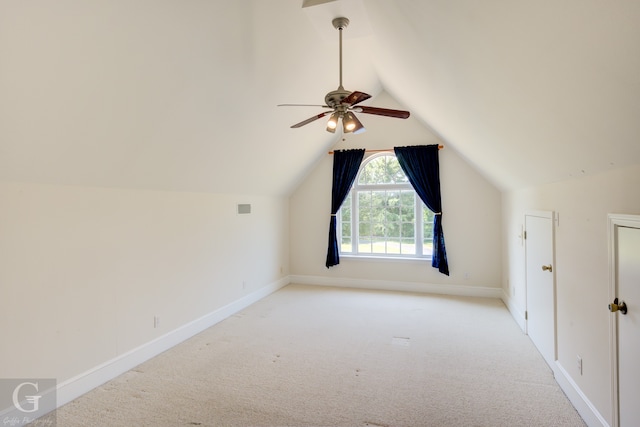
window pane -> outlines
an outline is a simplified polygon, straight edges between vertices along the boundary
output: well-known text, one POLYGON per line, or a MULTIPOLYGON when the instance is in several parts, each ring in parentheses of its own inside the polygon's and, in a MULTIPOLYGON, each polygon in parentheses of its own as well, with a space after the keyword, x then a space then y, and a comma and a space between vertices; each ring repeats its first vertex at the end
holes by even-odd
POLYGON ((402 242, 402 249, 401 253, 407 255, 415 255, 416 253, 415 241, 413 238, 409 239, 407 239, 403 238, 401 242, 402 242))
POLYGON ((383 160, 381 163, 381 158, 376 158, 376 159, 369 161, 366 165, 363 171, 361 171, 359 182, 359 184, 367 184, 376 183, 378 178, 380 166, 384 164, 383 160))
POLYGON ((403 206, 409 206, 413 207, 415 203, 415 192, 412 190, 405 190, 401 192, 401 202, 403 206))
POLYGON ((412 223, 403 223, 402 226, 402 237, 405 238, 415 239, 415 225, 412 223))
POLYGON ((387 161, 386 168, 387 174, 389 178, 389 182, 395 183, 398 182, 403 182, 402 179, 404 175, 399 164, 399 163, 395 157, 387 156, 387 161))
POLYGON ((364 237, 369 237, 372 235, 371 224, 368 222, 360 222, 358 225, 359 232, 359 236, 364 237))
POLYGON ((341 225, 341 252, 351 252, 353 251, 351 243, 351 222, 343 222, 341 225))
POLYGON ((350 222, 348 223, 342 223, 341 229, 342 233, 343 240, 346 239, 350 239, 351 235, 351 224, 350 222))
POLYGON ((363 192, 358 192, 358 202, 361 208, 364 207, 368 207, 371 203, 371 193, 367 191, 361 191, 363 192))
POLYGON ((372 223, 373 235, 374 239, 384 241, 386 237, 386 227, 381 223, 374 223, 373 225, 372 223))
POLYGON ((381 184, 404 183, 408 182, 407 178, 400 166, 395 155, 390 154, 388 155, 379 156, 367 162, 359 177, 358 184, 381 184))
POLYGON ((424 232, 423 241, 423 251, 425 255, 431 255, 433 252, 433 225, 434 213, 430 210, 423 204, 423 228, 424 232))
POLYGON ((400 219, 401 204, 400 192, 395 191, 387 192, 387 208, 386 206, 387 221, 399 221, 400 219))
POLYGON ((368 167, 365 167, 365 169, 361 171, 360 175, 359 184, 366 184, 372 181, 371 172, 372 174, 372 169, 368 167))
POLYGON ((345 199, 340 209, 340 214, 343 221, 350 221, 351 217, 351 193, 349 193, 349 194, 345 199))
POLYGON ((372 209, 377 210, 379 213, 381 209, 382 209, 386 207, 386 192, 384 191, 372 191, 371 194, 371 203, 372 209))
POLYGON ((390 157, 388 156, 383 156, 385 157, 380 157, 385 160, 384 161, 384 166, 383 173, 381 177, 381 182, 386 183, 393 183, 394 181, 394 172, 390 162, 389 161, 390 157))
POLYGON ((338 216, 340 231, 339 237, 340 241, 340 252, 353 252, 351 244, 351 215, 351 193, 345 199, 338 214, 338 216))
POLYGON ((372 241, 370 237, 365 236, 361 236, 360 239, 358 247, 358 251, 361 253, 372 253, 372 241))
POLYGON ((387 252, 385 253, 392 254, 400 254, 401 241, 399 237, 397 238, 391 238, 387 240, 387 252))
POLYGON ((400 211, 400 220, 403 222, 413 222, 415 217, 415 207, 413 206, 406 206, 402 205, 400 211))
POLYGON ((383 240, 376 239, 376 240, 372 242, 372 248, 371 253, 379 254, 383 254, 387 253, 386 248, 385 241, 383 240))
POLYGON ((388 239, 394 239, 392 238, 399 239, 401 236, 401 227, 399 223, 397 222, 390 222, 386 224, 386 234, 388 239))

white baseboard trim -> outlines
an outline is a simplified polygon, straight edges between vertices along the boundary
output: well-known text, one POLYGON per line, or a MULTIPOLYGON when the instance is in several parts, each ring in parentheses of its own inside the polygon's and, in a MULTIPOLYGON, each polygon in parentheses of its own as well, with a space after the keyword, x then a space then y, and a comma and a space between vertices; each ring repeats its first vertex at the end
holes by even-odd
MULTIPOLYGON (((290 278, 287 276, 263 287, 206 315, 192 321, 149 342, 114 358, 57 385, 57 408, 71 401, 126 372, 182 342, 262 299, 290 283, 290 278)), ((0 413, 9 415, 14 413, 18 410, 12 407, 0 413)), ((18 412, 19 420, 25 415, 18 412)))
POLYGON ((554 370, 555 379, 585 422, 590 427, 610 427, 608 423, 586 396, 564 368, 557 360, 556 362, 554 370))
POLYGON ((522 330, 522 331, 526 333, 526 320, 523 312, 522 313, 503 289, 502 292, 502 300, 516 322, 522 330))
POLYGON ((502 288, 481 287, 450 284, 439 284, 412 282, 388 281, 382 280, 339 278, 319 276, 293 275, 290 278, 290 283, 306 285, 311 285, 378 290, 441 294, 446 295, 465 296, 495 298, 500 299, 502 296, 502 288))
MULTIPOLYGON (((586 396, 557 359, 551 366, 556 381, 585 422, 590 427, 609 427, 608 423, 586 396)), ((503 291, 502 299, 516 322, 526 334, 526 320, 523 313, 521 312, 511 298, 503 291)))

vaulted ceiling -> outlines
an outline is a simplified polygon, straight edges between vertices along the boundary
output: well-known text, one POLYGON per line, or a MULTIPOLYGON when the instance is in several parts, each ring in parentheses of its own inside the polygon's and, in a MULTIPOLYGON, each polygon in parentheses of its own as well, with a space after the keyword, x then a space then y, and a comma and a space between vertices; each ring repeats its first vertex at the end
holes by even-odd
MULTIPOLYGON (((0 1, 0 180, 147 189, 287 195, 340 137, 325 132, 322 119, 297 130, 288 126, 320 112, 308 107, 275 107, 281 103, 321 104, 326 93, 338 87, 338 37, 330 19, 344 14, 352 21, 344 33, 344 87, 377 95, 384 91, 501 189, 505 190, 568 179, 640 163, 640 19, 640 2, 633 0, 594 1, 454 0, 98 0, 0 1)), ((379 106, 374 99, 362 104, 379 106)))

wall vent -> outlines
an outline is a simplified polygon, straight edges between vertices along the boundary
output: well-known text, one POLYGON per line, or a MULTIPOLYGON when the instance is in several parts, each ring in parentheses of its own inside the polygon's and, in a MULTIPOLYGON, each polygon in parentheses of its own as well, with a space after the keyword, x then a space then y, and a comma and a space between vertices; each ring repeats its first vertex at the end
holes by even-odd
POLYGON ((240 214, 250 214, 251 212, 251 204, 238 204, 237 207, 237 213, 240 214))

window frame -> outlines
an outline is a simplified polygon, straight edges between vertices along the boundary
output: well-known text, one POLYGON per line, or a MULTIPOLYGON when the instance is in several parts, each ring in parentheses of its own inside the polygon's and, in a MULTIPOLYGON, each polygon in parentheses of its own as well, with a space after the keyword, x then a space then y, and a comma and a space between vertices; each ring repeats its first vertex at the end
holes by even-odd
POLYGON ((342 211, 345 205, 341 206, 337 214, 337 229, 340 254, 342 257, 364 259, 370 258, 377 259, 410 260, 415 259, 423 260, 432 258, 432 251, 424 254, 424 233, 425 227, 424 210, 430 211, 420 198, 409 181, 398 183, 366 184, 358 184, 368 164, 378 158, 388 156, 397 160, 395 153, 391 151, 384 151, 367 156, 362 162, 355 180, 347 196, 350 200, 351 218, 351 245, 352 251, 344 253, 342 249, 343 227, 342 211), (394 253, 364 252, 360 252, 360 241, 359 200, 358 193, 368 191, 411 191, 414 196, 414 237, 415 253, 411 254, 394 253))

